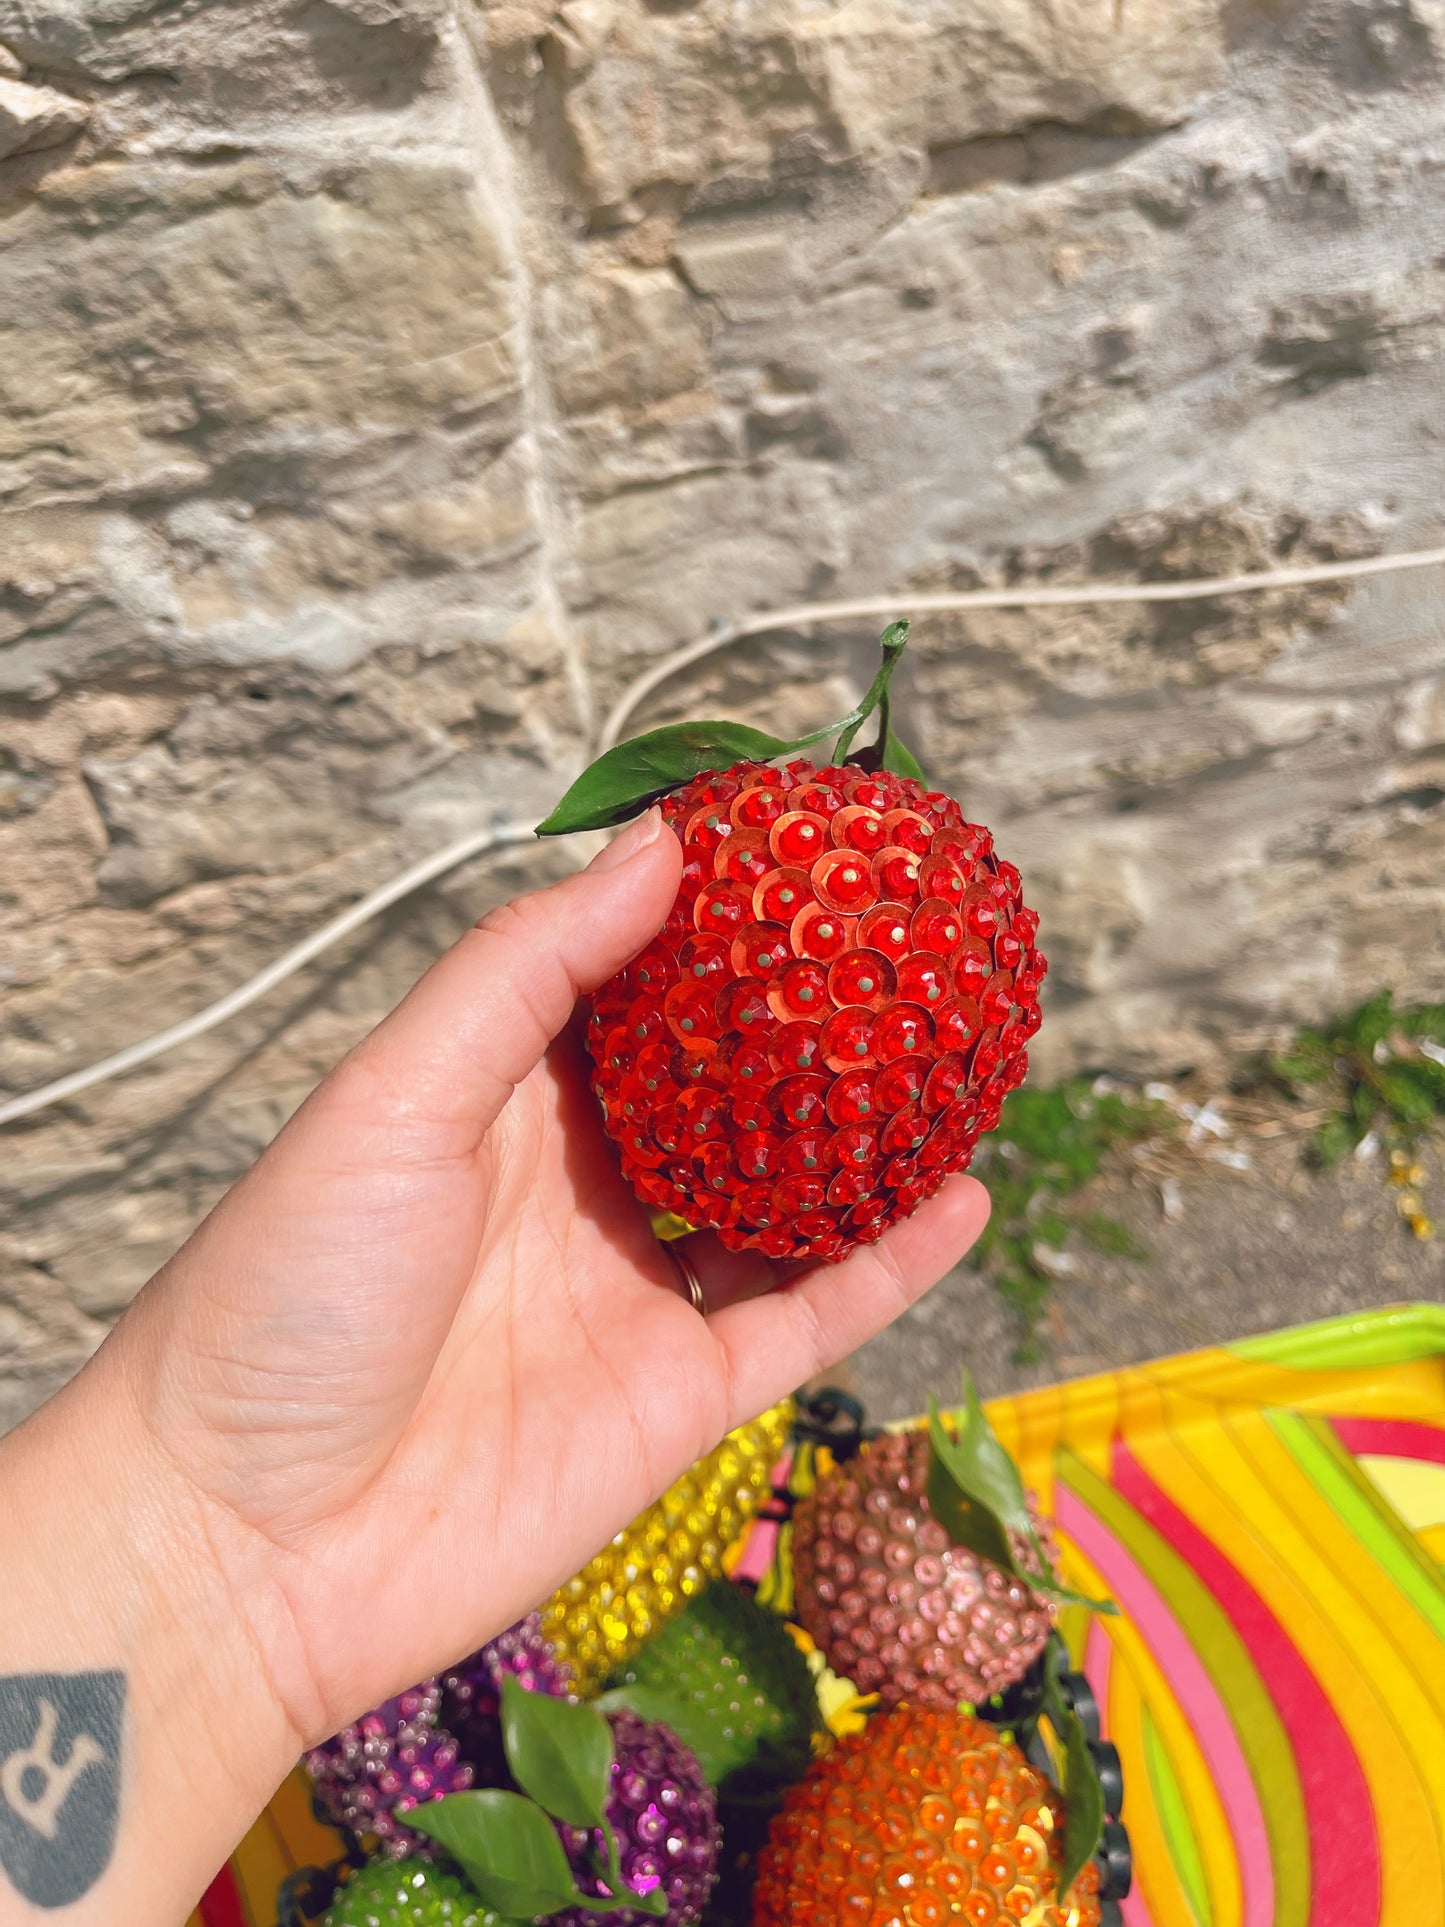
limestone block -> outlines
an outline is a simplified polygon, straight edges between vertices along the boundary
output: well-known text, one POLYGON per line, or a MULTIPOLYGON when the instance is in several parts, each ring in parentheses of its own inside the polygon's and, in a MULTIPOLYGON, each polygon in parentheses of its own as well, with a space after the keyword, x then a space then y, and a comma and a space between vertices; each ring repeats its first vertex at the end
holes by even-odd
POLYGON ((0 70, 0 159, 58 145, 74 137, 85 125, 91 112, 85 103, 49 87, 28 85, 0 70))

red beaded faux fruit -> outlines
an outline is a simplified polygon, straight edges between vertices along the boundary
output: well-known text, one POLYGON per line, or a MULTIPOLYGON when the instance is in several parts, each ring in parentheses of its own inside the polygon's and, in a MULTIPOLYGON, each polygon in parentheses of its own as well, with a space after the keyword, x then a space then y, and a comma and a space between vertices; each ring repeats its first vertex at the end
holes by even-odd
POLYGON ((1024 1079, 1046 962, 1035 946, 1038 916, 1023 905, 1019 873, 949 796, 927 789, 916 764, 887 728, 887 679, 906 641, 907 624, 896 624, 883 636, 884 668, 854 715, 792 744, 725 722, 686 725, 624 743, 598 761, 542 827, 545 833, 616 823, 656 799, 685 853, 681 890, 660 935, 592 997, 587 1033, 596 1090, 627 1176, 643 1201, 775 1258, 841 1259, 859 1243, 873 1242, 968 1163, 981 1134, 997 1125, 1004 1096, 1024 1079), (837 733, 836 764, 763 761, 837 733), (878 746, 849 761, 852 734, 875 707, 883 720, 878 746))

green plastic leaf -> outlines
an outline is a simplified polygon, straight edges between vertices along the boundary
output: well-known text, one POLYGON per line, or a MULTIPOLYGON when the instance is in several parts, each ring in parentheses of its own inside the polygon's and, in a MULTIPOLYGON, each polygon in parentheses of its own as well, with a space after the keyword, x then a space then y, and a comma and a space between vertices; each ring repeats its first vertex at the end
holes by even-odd
POLYGON ((603 754, 578 777, 549 816, 538 826, 537 835, 555 835, 615 826, 636 815, 651 802, 703 772, 724 769, 741 760, 765 760, 792 747, 787 741, 742 724, 724 721, 699 721, 659 728, 618 745, 603 754))
POLYGON ((1016 1465, 994 1433, 984 1413, 970 1373, 963 1373, 963 1405, 955 1416, 960 1427, 956 1438, 945 1428, 936 1400, 929 1399, 930 1458, 927 1487, 930 1508, 953 1540, 1050 1597, 1112 1615, 1118 1613, 1113 1601, 1092 1599, 1060 1584, 1034 1529, 1021 1476, 1016 1465), (1021 1563, 1014 1550, 1013 1533, 1021 1535, 1033 1555, 1030 1564, 1021 1563))
POLYGON ((920 782, 926 786, 928 780, 921 766, 911 752, 890 728, 885 733, 881 747, 881 766, 894 774, 920 782))
POLYGON ((460 1792, 408 1811, 407 1824, 436 1841, 459 1864, 485 1903, 505 1916, 522 1919, 551 1914, 576 1904, 580 1897, 563 1846, 547 1813, 521 1794, 499 1789, 460 1792))
POLYGON ((555 1818, 577 1828, 595 1828, 604 1825, 614 1747, 610 1726, 595 1703, 577 1702, 526 1689, 509 1672, 502 1677, 501 1718, 506 1760, 520 1788, 555 1818))
POLYGON ((1061 1846, 1060 1896, 1066 1898, 1075 1879, 1090 1859, 1099 1843, 1105 1818, 1105 1803, 1101 1781, 1082 1723, 1059 1691, 1056 1673, 1050 1671, 1045 1697, 1045 1710, 1063 1747, 1065 1822, 1061 1846))

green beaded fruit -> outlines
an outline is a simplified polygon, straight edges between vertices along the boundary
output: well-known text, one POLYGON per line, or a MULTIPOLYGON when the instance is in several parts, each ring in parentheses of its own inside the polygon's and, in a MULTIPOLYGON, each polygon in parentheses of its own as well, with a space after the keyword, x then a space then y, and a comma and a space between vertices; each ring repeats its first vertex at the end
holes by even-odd
POLYGON ((821 1725, 816 1695, 806 1662, 780 1619, 731 1582, 719 1581, 690 1602, 685 1612, 662 1627, 631 1659, 615 1671, 609 1684, 656 1695, 686 1711, 688 1739, 703 1760, 709 1779, 726 1795, 736 1795, 754 1786, 788 1784, 802 1776, 811 1756, 813 1732, 821 1725))
POLYGON ((507 1927, 462 1879, 416 1859, 400 1861, 384 1858, 373 1861, 354 1875, 338 1893, 325 1919, 324 1927, 507 1927))

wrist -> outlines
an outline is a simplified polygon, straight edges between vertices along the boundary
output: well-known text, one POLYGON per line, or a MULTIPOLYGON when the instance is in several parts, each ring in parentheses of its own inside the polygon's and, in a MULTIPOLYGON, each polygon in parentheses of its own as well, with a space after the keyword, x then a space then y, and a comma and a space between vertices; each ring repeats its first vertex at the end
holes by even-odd
MULTIPOLYGON (((122 1692, 118 1758, 94 1763, 87 1797, 112 1769, 117 1821, 106 1863, 66 1916, 79 1927, 104 1919, 108 1927, 181 1919, 294 1761, 303 1742, 274 1685, 275 1659, 266 1642, 278 1616, 265 1549, 202 1499, 146 1429, 127 1385, 123 1346, 112 1344, 60 1395, 0 1446, 0 1505, 19 1556, 9 1562, 0 1614, 0 1674, 30 1719, 23 1682, 44 1674, 73 1677, 78 1712, 87 1693, 122 1692)), ((51 1819, 50 1860, 65 1851, 65 1823, 79 1824, 86 1803, 79 1779, 51 1819)), ((0 1923, 31 1918, 12 1867, 0 1872, 0 1923)), ((7 1824, 23 1847, 39 1829, 12 1802, 7 1824)), ((62 1731, 55 1758, 67 1757, 69 1732, 62 1731)), ((95 1748, 115 1754, 104 1733, 95 1748)))

